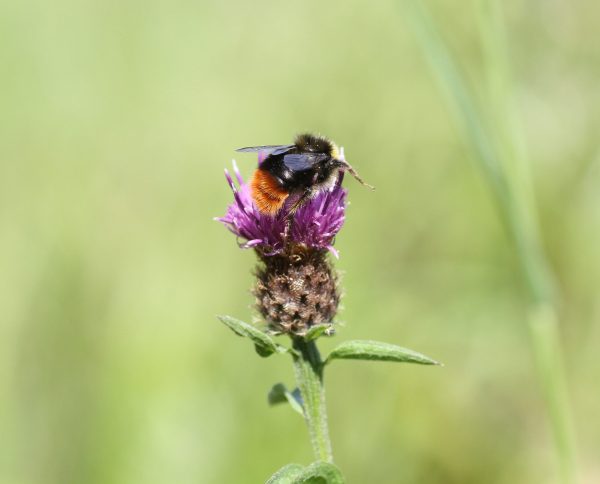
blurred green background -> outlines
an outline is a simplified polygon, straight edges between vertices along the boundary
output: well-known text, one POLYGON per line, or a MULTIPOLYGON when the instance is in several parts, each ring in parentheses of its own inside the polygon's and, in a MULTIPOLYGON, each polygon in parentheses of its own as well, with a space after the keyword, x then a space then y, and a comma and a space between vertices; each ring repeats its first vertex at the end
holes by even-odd
MULTIPOLYGON (((320 131, 345 146, 347 158, 378 191, 370 192, 348 178, 351 202, 345 227, 337 239, 345 295, 337 337, 322 344, 325 351, 345 338, 389 340, 444 361, 445 368, 340 361, 328 370, 327 386, 330 423, 336 461, 351 483, 555 483, 557 478, 552 440, 530 350, 524 286, 512 245, 499 219, 495 203, 434 82, 399 2, 147 1, 25 0, 0 3, 0 483, 5 484, 103 483, 257 483, 288 462, 310 463, 312 455, 303 421, 287 407, 267 408, 265 395, 273 382, 292 383, 291 364, 284 357, 257 359, 248 342, 235 337, 213 317, 222 312, 250 321, 253 253, 237 249, 234 238, 211 218, 222 214, 232 197, 221 172, 241 145, 287 143, 298 130, 320 131)), ((600 6, 589 1, 514 1, 504 2, 519 105, 532 163, 544 242, 560 291, 560 311, 582 482, 600 482, 600 358, 600 251, 600 50, 596 41, 600 6)), ((476 92, 481 87, 483 57, 474 1, 431 0, 428 5, 476 92)), ((238 160, 244 175, 250 175, 255 162, 247 154, 238 160)))

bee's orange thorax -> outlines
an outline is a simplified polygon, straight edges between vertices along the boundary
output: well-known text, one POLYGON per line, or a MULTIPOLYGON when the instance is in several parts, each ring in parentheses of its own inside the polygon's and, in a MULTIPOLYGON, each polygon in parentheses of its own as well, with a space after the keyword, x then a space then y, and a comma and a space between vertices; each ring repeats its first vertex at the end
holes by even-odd
POLYGON ((282 208, 289 193, 279 186, 275 178, 268 172, 259 168, 255 172, 250 183, 251 193, 253 199, 257 207, 261 212, 273 215, 277 213, 282 208))

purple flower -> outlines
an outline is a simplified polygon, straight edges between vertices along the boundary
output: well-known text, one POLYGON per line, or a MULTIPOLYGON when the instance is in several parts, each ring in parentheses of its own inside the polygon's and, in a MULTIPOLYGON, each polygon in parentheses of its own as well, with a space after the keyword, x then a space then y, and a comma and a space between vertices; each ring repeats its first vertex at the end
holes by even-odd
MULTIPOLYGON (((237 188, 229 172, 225 169, 225 175, 234 195, 234 202, 229 205, 225 216, 214 219, 221 222, 238 237, 246 241, 239 245, 243 248, 261 248, 267 256, 282 253, 287 243, 293 243, 315 249, 327 249, 337 257, 339 256, 333 245, 335 237, 343 225, 345 218, 345 208, 347 191, 341 187, 342 175, 337 184, 330 190, 322 192, 298 209, 293 217, 293 222, 286 239, 285 234, 287 212, 285 208, 274 216, 261 213, 252 201, 249 184, 245 183, 234 161, 233 168, 238 184, 237 188)), ((263 160, 259 152, 259 162, 263 160)))

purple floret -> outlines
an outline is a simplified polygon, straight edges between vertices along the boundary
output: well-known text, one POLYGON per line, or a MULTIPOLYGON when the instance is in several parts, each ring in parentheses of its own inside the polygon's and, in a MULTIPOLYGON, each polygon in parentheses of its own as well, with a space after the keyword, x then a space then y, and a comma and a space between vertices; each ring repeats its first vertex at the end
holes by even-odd
POLYGON ((274 216, 261 213, 256 207, 251 197, 249 185, 245 183, 234 161, 234 171, 239 187, 237 188, 229 172, 225 169, 225 175, 234 195, 234 202, 228 206, 225 216, 214 219, 221 222, 233 233, 238 237, 247 241, 239 245, 243 248, 261 248, 266 254, 273 255, 283 252, 286 243, 301 244, 313 249, 326 249, 330 251, 338 258, 338 253, 333 246, 334 238, 344 224, 347 191, 341 187, 342 175, 334 188, 322 192, 298 209, 293 216, 293 222, 286 241, 284 234, 286 226, 286 218, 287 212, 285 208, 274 216))

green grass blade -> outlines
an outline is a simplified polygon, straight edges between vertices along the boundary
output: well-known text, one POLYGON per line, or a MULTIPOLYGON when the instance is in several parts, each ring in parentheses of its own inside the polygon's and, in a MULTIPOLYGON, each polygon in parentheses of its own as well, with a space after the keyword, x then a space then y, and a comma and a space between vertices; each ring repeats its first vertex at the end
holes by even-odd
POLYGON ((500 213, 514 242, 517 256, 529 290, 531 305, 529 323, 539 378, 543 388, 552 426, 563 483, 568 484, 576 483, 575 448, 555 302, 554 280, 543 250, 539 231, 529 165, 522 133, 512 91, 503 16, 500 4, 494 0, 480 0, 479 20, 487 66, 490 115, 487 119, 476 102, 448 48, 436 28, 429 14, 420 0, 408 0, 410 21, 422 46, 428 61, 457 121, 474 153, 477 161, 497 198, 500 213))
POLYGON ((426 55, 427 60, 435 76, 437 83, 445 97, 455 119, 472 145, 476 153, 476 160, 480 163, 485 175, 499 198, 505 199, 507 195, 506 181, 501 168, 501 164, 484 126, 484 121, 468 88, 458 68, 427 11, 419 0, 408 0, 408 9, 411 25, 426 55))

